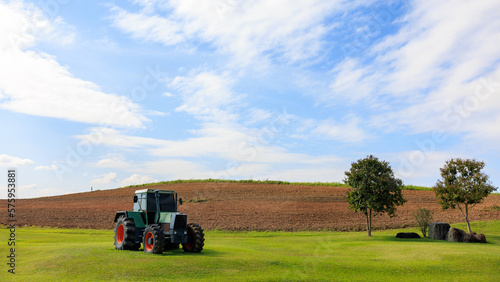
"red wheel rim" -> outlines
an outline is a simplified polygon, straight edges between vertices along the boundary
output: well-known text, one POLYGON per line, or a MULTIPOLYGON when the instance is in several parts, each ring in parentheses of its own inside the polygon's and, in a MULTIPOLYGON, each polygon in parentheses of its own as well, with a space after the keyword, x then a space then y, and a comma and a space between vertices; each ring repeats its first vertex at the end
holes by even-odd
POLYGON ((117 230, 116 239, 118 244, 122 244, 122 243, 124 239, 124 226, 121 224, 120 224, 117 230))
POLYGON ((153 249, 154 243, 154 237, 152 232, 148 232, 145 237, 144 245, 147 251, 151 251, 153 249), (149 244, 149 239, 152 239, 153 244, 149 244))

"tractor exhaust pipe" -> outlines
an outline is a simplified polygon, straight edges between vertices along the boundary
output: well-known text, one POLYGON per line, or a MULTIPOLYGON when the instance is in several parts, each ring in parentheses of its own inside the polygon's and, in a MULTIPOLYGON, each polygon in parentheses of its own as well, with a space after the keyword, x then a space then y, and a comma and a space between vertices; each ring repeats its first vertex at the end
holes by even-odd
POLYGON ((155 193, 156 209, 155 223, 159 223, 160 215, 160 199, 159 190, 155 190, 154 193, 155 193))

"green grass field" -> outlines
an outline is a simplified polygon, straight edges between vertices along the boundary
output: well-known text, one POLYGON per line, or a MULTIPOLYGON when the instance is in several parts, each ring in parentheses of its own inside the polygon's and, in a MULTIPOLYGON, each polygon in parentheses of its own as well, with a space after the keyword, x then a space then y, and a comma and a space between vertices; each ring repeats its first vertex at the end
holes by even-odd
MULTIPOLYGON (((500 221, 472 222, 473 230, 486 234, 488 244, 453 243, 426 239, 395 239, 396 232, 417 230, 415 229, 374 231, 372 238, 366 236, 366 232, 236 232, 214 231, 206 232, 206 246, 201 254, 186 254, 181 249, 158 255, 145 254, 141 251, 116 251, 113 245, 113 230, 60 229, 31 227, 19 228, 16 232, 17 247, 16 256, 17 262, 15 275, 9 274, 6 263, 8 230, 4 226, 0 232, 5 245, 2 249, 3 267, 0 281, 121 280, 125 281, 170 280, 210 280, 231 281, 235 280, 262 281, 289 280, 373 281, 500 281, 500 221)), ((453 224, 458 228, 465 229, 465 224, 453 224)))

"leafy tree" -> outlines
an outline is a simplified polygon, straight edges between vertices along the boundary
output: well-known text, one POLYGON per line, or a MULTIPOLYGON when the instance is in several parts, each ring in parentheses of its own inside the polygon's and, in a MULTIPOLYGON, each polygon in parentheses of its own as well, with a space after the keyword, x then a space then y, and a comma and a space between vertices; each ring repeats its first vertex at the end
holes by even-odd
POLYGON ((395 178, 392 170, 387 161, 380 161, 375 157, 371 155, 352 164, 350 170, 345 172, 346 177, 343 181, 352 187, 352 191, 348 193, 347 198, 350 209, 356 212, 360 211, 365 214, 367 222, 367 228, 368 236, 371 236, 371 231, 372 227, 371 223, 372 215, 375 216, 387 212, 390 217, 395 216, 396 207, 407 202, 403 199, 401 189, 403 185, 402 180, 395 178))
POLYGON ((465 218, 469 233, 472 233, 469 221, 469 209, 479 203, 492 192, 496 190, 489 180, 489 176, 481 172, 484 167, 484 162, 471 159, 464 160, 459 158, 455 159, 452 158, 446 162, 444 167, 440 169, 442 179, 438 180, 436 184, 433 188, 436 197, 443 210, 457 207, 465 218))
POLYGON ((433 217, 433 213, 429 210, 425 208, 419 208, 415 214, 414 214, 416 222, 422 233, 424 238, 427 236, 427 231, 433 217))

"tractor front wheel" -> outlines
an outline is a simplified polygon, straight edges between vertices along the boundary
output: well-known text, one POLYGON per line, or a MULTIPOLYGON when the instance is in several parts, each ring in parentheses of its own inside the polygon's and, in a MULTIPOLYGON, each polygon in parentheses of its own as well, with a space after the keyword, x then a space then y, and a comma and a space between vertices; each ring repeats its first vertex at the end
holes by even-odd
POLYGON ((127 218, 123 216, 120 216, 117 221, 115 231, 115 249, 120 250, 138 250, 140 246, 140 243, 135 243, 135 225, 132 219, 127 218))
POLYGON ((143 246, 144 252, 154 254, 160 254, 163 252, 164 248, 165 241, 163 231, 160 226, 156 224, 152 224, 147 227, 144 231, 143 238, 143 246))
POLYGON ((187 235, 188 237, 187 242, 182 244, 184 252, 194 252, 198 253, 202 251, 203 249, 205 239, 204 238, 204 234, 203 230, 198 224, 194 223, 191 223, 187 225, 187 235))

